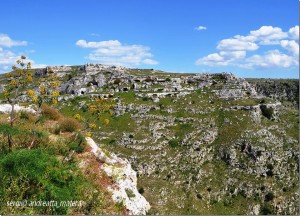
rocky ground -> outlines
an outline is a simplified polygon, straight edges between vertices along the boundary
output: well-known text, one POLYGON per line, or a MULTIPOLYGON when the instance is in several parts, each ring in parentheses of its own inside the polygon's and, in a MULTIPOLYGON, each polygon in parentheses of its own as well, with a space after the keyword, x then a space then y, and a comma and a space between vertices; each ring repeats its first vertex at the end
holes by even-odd
MULTIPOLYGON (((93 134, 93 138, 101 147, 129 161, 138 175, 137 183, 139 191, 151 205, 150 214, 297 214, 299 210, 299 151, 298 144, 299 118, 298 111, 299 85, 298 80, 261 80, 257 79, 245 80, 228 73, 214 74, 175 74, 152 70, 131 69, 120 67, 88 64, 83 66, 59 67, 51 68, 59 75, 62 82, 60 89, 60 110, 67 115, 72 115, 76 112, 86 116, 86 104, 93 97, 115 98, 114 115, 106 128, 98 124, 99 130, 93 134)), ((45 76, 47 69, 35 70, 36 76, 45 76)), ((0 81, 5 83, 5 77, 0 81)))

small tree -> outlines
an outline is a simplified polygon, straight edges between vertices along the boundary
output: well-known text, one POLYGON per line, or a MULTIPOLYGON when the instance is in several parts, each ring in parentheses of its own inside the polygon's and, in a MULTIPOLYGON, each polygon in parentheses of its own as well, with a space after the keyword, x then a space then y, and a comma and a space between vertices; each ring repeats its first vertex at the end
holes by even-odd
MULTIPOLYGON (((15 114, 15 106, 18 101, 20 94, 20 89, 24 87, 28 83, 33 81, 32 74, 30 71, 31 67, 31 63, 29 61, 27 64, 23 61, 27 58, 26 57, 22 55, 16 62, 18 66, 12 66, 13 72, 7 74, 8 85, 6 87, 6 91, 5 89, 4 95, 7 99, 8 103, 12 104, 11 105, 10 118, 9 122, 11 127, 13 127, 14 123, 17 118, 15 114)), ((12 147, 12 135, 10 132, 8 135, 8 143, 9 151, 11 151, 12 147)))
MULTIPOLYGON (((44 102, 50 102, 56 105, 59 94, 58 88, 60 84, 58 80, 58 76, 53 74, 53 70, 49 70, 47 76, 38 79, 34 79, 33 75, 33 71, 31 69, 31 62, 25 62, 27 57, 23 55, 16 61, 17 65, 12 66, 13 71, 7 74, 7 83, 4 95, 8 102, 11 106, 10 117, 10 126, 13 127, 15 122, 18 117, 15 112, 15 105, 20 102, 20 97, 23 93, 20 91, 28 89, 26 93, 27 97, 27 102, 31 102, 38 105, 38 112, 41 106, 44 102), (38 86, 39 91, 34 91, 34 86, 38 86)), ((8 137, 8 142, 9 152, 12 148, 12 136, 11 133, 8 137)), ((34 137, 33 135, 33 140, 30 145, 30 149, 34 143, 34 137)), ((32 134, 34 135, 34 129, 32 134)))

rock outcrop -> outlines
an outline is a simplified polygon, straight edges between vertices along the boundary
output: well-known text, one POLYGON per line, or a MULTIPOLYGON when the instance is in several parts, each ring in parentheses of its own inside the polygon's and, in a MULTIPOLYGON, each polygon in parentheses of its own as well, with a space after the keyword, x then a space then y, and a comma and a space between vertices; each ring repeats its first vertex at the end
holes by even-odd
POLYGON ((249 79, 248 82, 250 82, 258 93, 258 94, 263 95, 266 97, 275 98, 273 99, 283 100, 294 101, 298 103, 299 105, 299 97, 297 97, 297 95, 299 96, 299 80, 292 80, 285 79, 287 80, 273 79, 249 79))
POLYGON ((112 199, 116 202, 124 203, 123 204, 126 208, 128 212, 127 213, 131 215, 146 215, 150 208, 150 204, 146 200, 137 190, 137 179, 136 172, 132 168, 129 162, 125 159, 119 158, 114 154, 100 147, 95 143, 93 139, 86 137, 87 144, 91 147, 91 150, 96 157, 100 160, 104 162, 100 169, 104 171, 107 175, 112 177, 114 182, 113 187, 108 188, 112 193, 112 199))
MULTIPOLYGON (((23 111, 35 113, 36 112, 33 108, 29 107, 19 106, 21 105, 16 105, 15 104, 14 109, 16 112, 23 111)), ((12 107, 11 104, 0 104, 0 112, 8 113, 11 112, 12 107)))

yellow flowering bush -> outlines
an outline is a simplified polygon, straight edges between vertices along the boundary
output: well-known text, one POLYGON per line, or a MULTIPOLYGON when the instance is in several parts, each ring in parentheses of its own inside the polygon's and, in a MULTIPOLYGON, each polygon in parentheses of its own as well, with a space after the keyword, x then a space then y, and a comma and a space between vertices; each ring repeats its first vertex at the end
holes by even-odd
POLYGON ((51 82, 50 85, 52 88, 58 87, 60 84, 60 82, 58 81, 54 81, 56 82, 51 82))
POLYGON ((89 110, 91 113, 95 113, 97 111, 97 107, 95 105, 91 105, 89 108, 89 110))
POLYGON ((18 84, 17 80, 14 79, 10 81, 10 85, 15 86, 19 85, 18 84))
POLYGON ((33 82, 33 80, 32 76, 29 75, 27 78, 28 83, 29 82, 33 82))
POLYGON ((110 120, 106 118, 105 120, 104 118, 104 124, 107 125, 108 125, 110 121, 108 121, 110 120))
POLYGON ((75 114, 74 117, 75 119, 80 120, 82 119, 80 118, 82 118, 80 114, 75 114))
POLYGON ((46 89, 45 85, 41 85, 39 88, 41 96, 42 95, 46 94, 46 89))
POLYGON ((55 98, 59 96, 59 91, 58 90, 54 90, 51 95, 52 95, 53 98, 55 98))
POLYGON ((54 105, 58 103, 58 101, 57 100, 53 98, 51 101, 52 104, 54 105))
POLYGON ((86 132, 85 136, 87 137, 91 137, 92 135, 92 133, 90 132, 86 132))
POLYGON ((32 90, 28 90, 27 93, 27 95, 31 97, 35 96, 35 92, 32 90))
POLYGON ((8 78, 12 77, 12 73, 10 72, 6 74, 6 78, 8 78))
POLYGON ((38 102, 38 98, 37 97, 33 97, 31 98, 33 103, 37 103, 38 102))
POLYGON ((96 128, 96 124, 91 123, 90 125, 89 123, 89 127, 92 129, 95 129, 96 128))

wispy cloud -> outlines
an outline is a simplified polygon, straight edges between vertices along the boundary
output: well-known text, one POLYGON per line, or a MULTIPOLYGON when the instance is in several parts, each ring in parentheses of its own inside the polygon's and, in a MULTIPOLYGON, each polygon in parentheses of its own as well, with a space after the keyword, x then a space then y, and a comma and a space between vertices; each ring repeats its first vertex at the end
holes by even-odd
POLYGON ((144 60, 143 61, 144 64, 153 65, 159 64, 160 63, 152 59, 146 59, 144 60))
POLYGON ((9 48, 10 48, 14 46, 26 46, 28 42, 24 41, 19 41, 11 39, 7 34, 0 34, 0 73, 6 72, 10 71, 11 66, 16 63, 17 58, 20 57, 10 50, 6 49, 9 48))
POLYGON ((250 31, 248 35, 244 36, 240 35, 236 35, 231 38, 224 39, 219 42, 216 48, 219 51, 200 58, 196 61, 196 65, 219 66, 237 66, 242 68, 255 69, 283 68, 287 68, 295 66, 299 66, 299 26, 291 27, 288 32, 284 32, 281 28, 270 26, 263 26, 256 30, 250 31), (272 47, 272 49, 259 54, 255 53, 251 55, 251 52, 257 52, 262 45, 265 48, 272 47), (273 48, 275 46, 277 46, 277 50, 273 48))
POLYGON ((92 33, 89 35, 94 36, 100 36, 100 35, 96 33, 92 33))
POLYGON ((106 64, 110 64, 128 66, 136 66, 142 64, 149 64, 151 65, 159 63, 151 58, 154 56, 150 52, 150 48, 142 45, 123 45, 120 41, 116 40, 98 41, 94 42, 88 42, 85 40, 78 40, 76 43, 77 46, 83 48, 89 48, 93 51, 87 56, 85 58, 95 62, 106 64))
POLYGON ((207 30, 207 27, 203 26, 199 26, 195 27, 195 30, 199 31, 206 30, 207 30))
POLYGON ((0 47, 6 47, 21 46, 25 46, 27 45, 27 41, 19 41, 11 39, 7 34, 0 34, 0 47))
MULTIPOLYGON (((0 73, 3 73, 11 71, 11 66, 16 64, 16 61, 21 58, 20 57, 21 54, 18 54, 14 53, 12 50, 8 49, 12 47, 23 46, 27 46, 29 42, 25 41, 14 40, 11 38, 6 34, 0 34, 0 73)), ((37 64, 31 59, 27 58, 25 62, 31 61, 33 67, 44 67, 47 65, 41 64, 37 64)), ((33 50, 29 50, 26 52, 30 53, 34 52, 33 50)))

